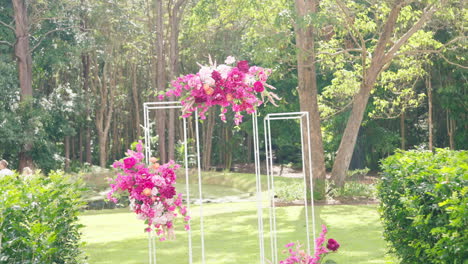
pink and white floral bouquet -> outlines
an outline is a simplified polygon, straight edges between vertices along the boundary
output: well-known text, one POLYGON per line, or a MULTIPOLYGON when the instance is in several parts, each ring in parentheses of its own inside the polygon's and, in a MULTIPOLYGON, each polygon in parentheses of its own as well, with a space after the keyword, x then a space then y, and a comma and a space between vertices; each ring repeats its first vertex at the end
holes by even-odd
POLYGON ((318 238, 316 238, 315 243, 315 251, 314 256, 309 255, 301 248, 302 246, 298 243, 290 243, 285 246, 288 249, 284 252, 288 254, 288 258, 286 260, 280 261, 280 264, 320 264, 326 255, 332 252, 336 252, 340 246, 340 245, 336 240, 332 239, 328 239, 327 244, 324 244, 327 231, 326 225, 322 225, 322 231, 318 238))
POLYGON ((177 194, 175 189, 176 177, 175 171, 181 166, 172 161, 159 166, 156 158, 150 158, 150 167, 144 163, 143 145, 140 141, 136 146, 136 151, 127 150, 127 157, 120 161, 114 162, 113 167, 122 171, 117 174, 116 179, 112 180, 110 184, 111 190, 108 194, 108 199, 116 203, 120 193, 128 193, 130 204, 130 209, 136 213, 139 219, 144 220, 149 226, 144 230, 148 232, 155 230, 161 241, 167 238, 171 239, 175 238, 173 230, 174 221, 179 214, 183 217, 186 224, 184 229, 189 230, 190 227, 188 223, 190 218, 187 213, 187 209, 182 203, 182 193, 177 194))
POLYGON ((234 57, 230 56, 225 60, 225 64, 218 65, 212 62, 210 56, 210 65, 206 66, 199 64, 200 68, 199 73, 179 77, 171 82, 172 89, 170 89, 164 93, 159 94, 159 99, 172 96, 179 97, 183 106, 183 113, 182 117, 189 117, 198 107, 201 120, 206 118, 205 114, 210 107, 217 105, 221 106, 221 112, 220 116, 221 120, 226 121, 225 115, 230 107, 235 114, 235 124, 238 125, 242 122, 243 115, 241 113, 245 110, 249 115, 256 111, 254 110, 263 103, 265 98, 275 105, 275 100, 281 99, 266 88, 275 89, 272 85, 267 84, 267 80, 271 73, 271 69, 266 69, 256 66, 249 66, 248 61, 237 61, 234 57))

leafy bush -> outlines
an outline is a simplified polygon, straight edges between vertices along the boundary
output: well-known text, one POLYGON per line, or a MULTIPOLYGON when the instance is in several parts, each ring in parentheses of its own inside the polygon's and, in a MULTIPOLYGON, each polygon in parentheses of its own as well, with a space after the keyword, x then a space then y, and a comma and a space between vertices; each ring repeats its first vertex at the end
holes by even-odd
POLYGON ((383 178, 378 187, 378 195, 381 201, 380 209, 384 228, 385 239, 390 243, 392 250, 401 259, 401 263, 436 263, 459 264, 468 259, 468 215, 467 207, 468 203, 468 152, 439 149, 435 154, 427 151, 400 151, 382 161, 383 178))
POLYGON ((354 181, 348 181, 347 183, 346 181, 344 187, 340 188, 335 188, 331 189, 328 193, 329 196, 333 198, 375 198, 376 196, 375 184, 370 184, 362 183, 354 181))
MULTIPOLYGON (((375 184, 369 184, 357 182, 346 182, 344 188, 332 188, 329 181, 319 181, 315 179, 314 182, 314 200, 316 201, 323 200, 327 197, 321 195, 320 192, 316 191, 318 189, 325 189, 329 190, 327 193, 328 197, 337 198, 375 198, 376 195, 375 184), (322 186, 325 184, 327 186, 322 186)), ((290 202, 304 199, 304 183, 301 181, 292 181, 290 182, 275 182, 275 195, 281 200, 286 202, 290 202)), ((311 191, 307 190, 307 197, 310 198, 310 192, 311 191)))
POLYGON ((304 186, 303 182, 297 181, 292 181, 289 183, 283 182, 279 182, 275 183, 275 195, 283 201, 287 202, 291 202, 297 200, 303 200, 304 198, 304 186))
POLYGON ((73 263, 83 263, 83 257, 81 249, 80 234, 79 230, 81 226, 78 222, 78 214, 83 205, 81 198, 82 182, 63 175, 63 173, 51 172, 47 178, 37 175, 32 179, 25 181, 16 176, 7 176, 0 179, 0 263, 16 264, 73 263))
POLYGON ((354 179, 358 179, 362 178, 367 175, 370 170, 370 169, 366 167, 366 168, 361 169, 349 170, 347 172, 347 177, 350 178, 354 179))

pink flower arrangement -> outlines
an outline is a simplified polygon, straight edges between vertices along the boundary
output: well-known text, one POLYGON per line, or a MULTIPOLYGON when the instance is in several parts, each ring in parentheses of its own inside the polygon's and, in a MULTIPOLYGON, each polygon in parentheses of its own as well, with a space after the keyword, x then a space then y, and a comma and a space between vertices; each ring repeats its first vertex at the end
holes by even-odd
POLYGON ((174 239, 175 237, 173 230, 174 225, 174 221, 178 215, 177 209, 186 222, 185 229, 189 230, 190 227, 188 223, 190 218, 187 213, 187 209, 182 203, 182 194, 176 192, 174 185, 176 182, 176 176, 175 171, 181 166, 172 161, 160 166, 155 158, 150 158, 151 165, 147 166, 144 162, 143 146, 140 141, 136 146, 136 151, 127 150, 127 157, 120 161, 114 162, 113 167, 122 171, 117 174, 116 179, 112 180, 110 184, 111 190, 108 194, 108 199, 116 203, 120 193, 128 193, 130 202, 130 209, 136 213, 138 218, 145 221, 148 225, 145 231, 150 232, 154 229, 162 242, 165 238, 174 239))
POLYGON ((243 115, 241 114, 244 110, 249 114, 254 113, 256 108, 264 102, 264 98, 268 98, 271 103, 275 105, 275 100, 281 99, 276 95, 265 88, 276 89, 272 86, 267 84, 267 80, 271 73, 271 69, 266 69, 256 66, 249 66, 248 61, 238 61, 235 67, 236 59, 230 55, 223 64, 218 65, 212 62, 210 56, 210 65, 206 66, 200 65, 200 69, 198 73, 180 77, 170 83, 173 88, 163 93, 159 94, 159 99, 163 99, 171 96, 180 97, 183 108, 183 113, 182 117, 189 117, 196 109, 200 109, 199 114, 201 119, 206 119, 205 115, 209 108, 216 105, 221 106, 221 112, 220 116, 221 120, 226 121, 226 114, 229 108, 235 113, 235 124, 238 125, 242 122, 243 115), (258 93, 262 96, 260 98, 256 97, 258 93))
POLYGON ((280 264, 320 264, 324 257, 328 254, 332 252, 336 252, 340 246, 340 245, 336 240, 332 239, 328 239, 328 242, 326 246, 324 246, 325 238, 327 231, 326 225, 322 225, 322 231, 318 238, 316 238, 315 243, 315 251, 314 256, 308 255, 305 251, 301 249, 302 246, 298 243, 290 243, 285 246, 287 249, 286 253, 288 254, 288 258, 286 260, 280 261, 280 264))

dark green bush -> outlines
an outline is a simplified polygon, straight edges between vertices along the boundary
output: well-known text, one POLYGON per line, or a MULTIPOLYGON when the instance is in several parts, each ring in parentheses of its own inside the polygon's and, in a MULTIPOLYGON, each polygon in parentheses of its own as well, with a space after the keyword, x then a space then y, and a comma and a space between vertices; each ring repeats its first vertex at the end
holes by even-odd
POLYGON ((378 187, 378 196, 381 201, 380 209, 384 228, 384 237, 389 243, 393 252, 400 258, 401 262, 410 264, 425 263, 463 264, 468 258, 468 213, 467 209, 468 199, 468 151, 453 151, 442 149, 438 149, 435 154, 427 151, 400 151, 382 161, 383 178, 378 187))
POLYGON ((51 172, 48 177, 36 176, 32 179, 24 181, 16 176, 8 176, 0 179, 0 263, 19 264, 83 263, 84 261, 81 249, 80 234, 79 230, 81 226, 78 222, 78 215, 84 204, 81 199, 82 183, 60 173, 51 172))

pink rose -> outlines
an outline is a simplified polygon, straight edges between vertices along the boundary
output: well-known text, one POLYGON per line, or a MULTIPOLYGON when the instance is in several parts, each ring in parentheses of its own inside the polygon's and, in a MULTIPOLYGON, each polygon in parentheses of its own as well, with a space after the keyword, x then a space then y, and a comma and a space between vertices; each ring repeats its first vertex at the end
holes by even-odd
POLYGON ((259 93, 264 91, 264 85, 261 83, 263 82, 257 81, 254 84, 254 88, 255 92, 259 92, 259 93))
POLYGON ((132 157, 127 157, 129 158, 125 158, 124 161, 124 165, 126 169, 129 169, 133 167, 136 163, 136 159, 132 157))

